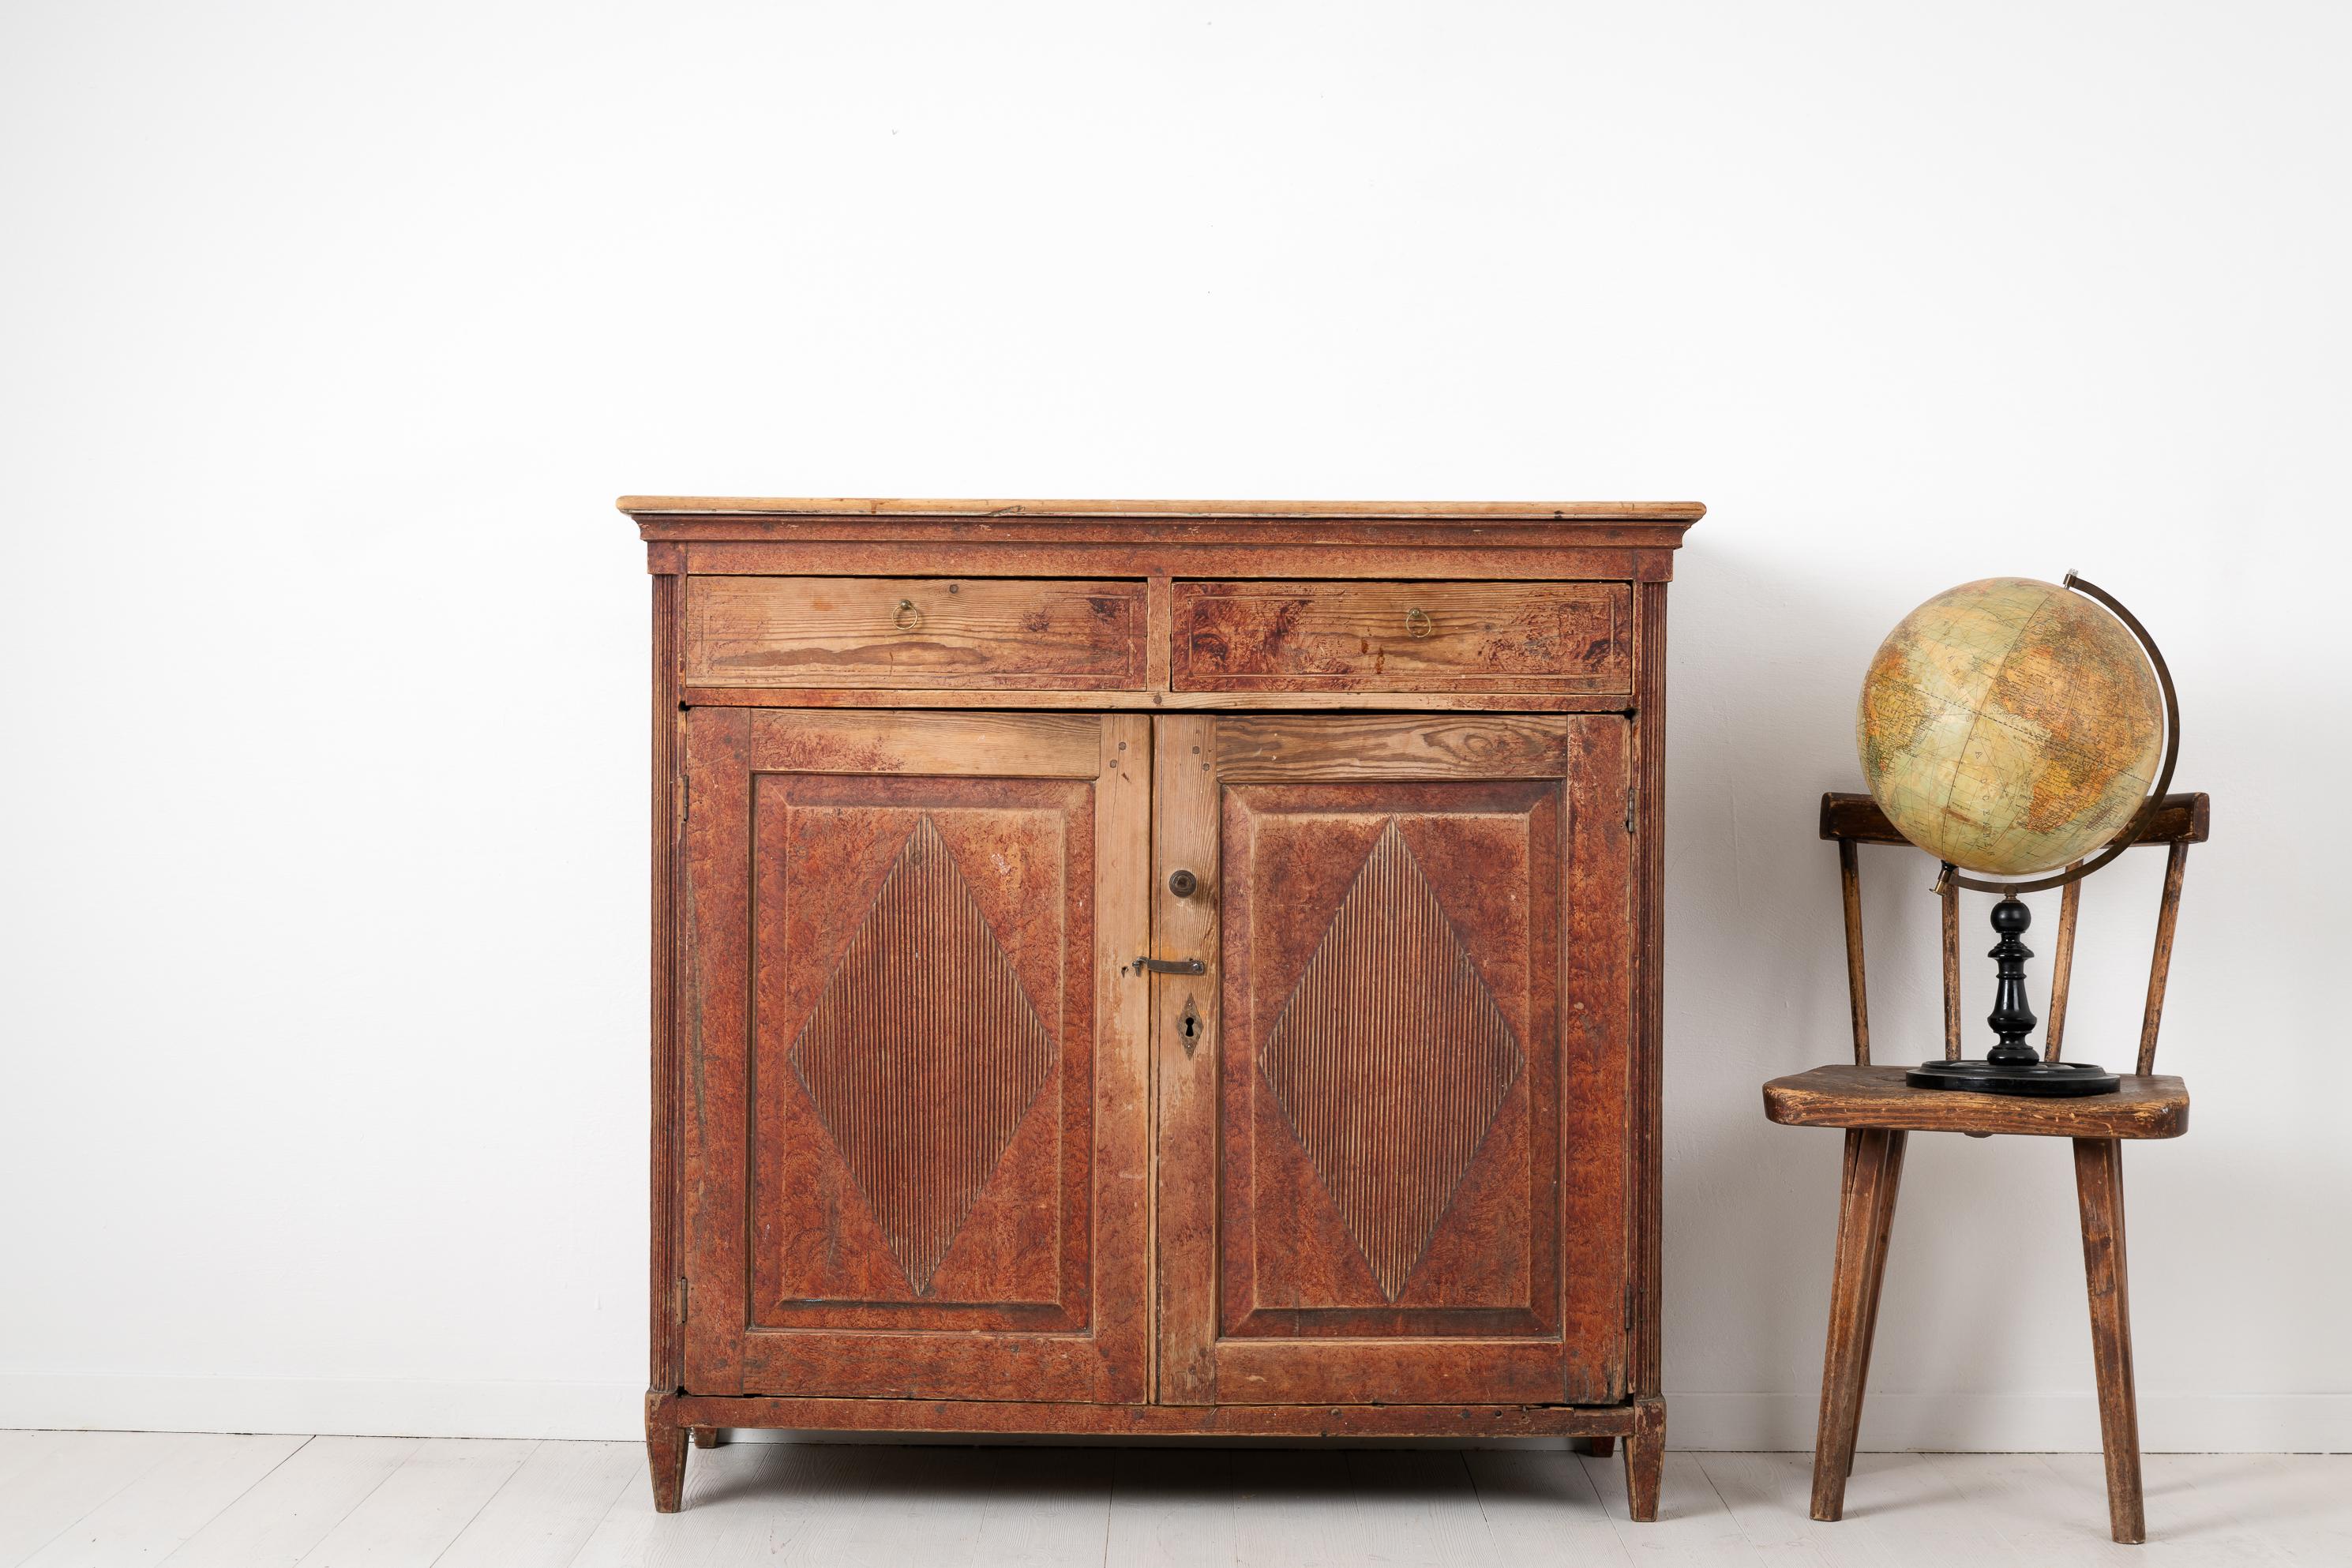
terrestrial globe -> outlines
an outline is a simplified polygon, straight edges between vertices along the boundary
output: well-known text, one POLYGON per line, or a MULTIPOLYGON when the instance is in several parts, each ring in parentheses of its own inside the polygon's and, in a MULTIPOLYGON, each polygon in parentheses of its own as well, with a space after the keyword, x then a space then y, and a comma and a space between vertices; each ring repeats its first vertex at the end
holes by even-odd
POLYGON ((2165 730, 2164 710, 2154 673, 2129 629, 2099 605, 2053 584, 2021 577, 1993 577, 1952 587, 1913 610, 1885 639, 1868 668, 1858 706, 1857 738, 1867 788, 1899 832, 1939 859, 1982 875, 2023 876, 2058 868, 2097 850, 2130 824, 2157 773, 2165 730))
POLYGON ((2143 806, 2168 783, 2178 718, 2160 655, 2135 617, 2111 596, 2070 574, 2063 585, 2024 577, 1988 577, 1939 593, 1906 616, 1881 644, 1866 673, 1857 710, 1857 745, 1868 789, 1897 832, 1944 863, 1943 879, 2004 895, 1992 912, 1999 986, 1990 1022, 2000 1040, 1982 1061, 1926 1063, 1907 1076, 1913 1085, 2021 1094, 2084 1094, 2114 1091, 2116 1077, 2084 1064, 2043 1063, 2023 1038, 2036 1024, 2023 990, 2027 909, 2013 895, 2076 880, 2120 854, 2143 806), (2032 878, 2064 868, 2060 875, 2005 885, 1957 875, 2032 878))

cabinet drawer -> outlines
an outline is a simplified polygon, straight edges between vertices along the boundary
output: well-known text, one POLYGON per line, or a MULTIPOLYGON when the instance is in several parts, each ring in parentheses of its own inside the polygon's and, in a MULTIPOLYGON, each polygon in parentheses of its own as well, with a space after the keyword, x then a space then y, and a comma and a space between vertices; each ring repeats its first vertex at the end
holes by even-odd
POLYGON ((1145 589, 1140 582, 1046 580, 694 576, 687 579, 683 679, 700 686, 956 689, 1112 689, 1141 687, 1145 677, 1145 589))
POLYGON ((1171 686, 1180 690, 1497 691, 1609 693, 1631 690, 1631 589, 1623 583, 1192 582, 1174 584, 1171 686))

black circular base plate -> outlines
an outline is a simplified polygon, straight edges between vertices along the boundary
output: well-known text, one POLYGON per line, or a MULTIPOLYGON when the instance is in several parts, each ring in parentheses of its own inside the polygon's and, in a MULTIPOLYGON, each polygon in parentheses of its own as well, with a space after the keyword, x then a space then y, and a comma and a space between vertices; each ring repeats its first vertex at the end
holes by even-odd
POLYGON ((1910 1087, 1955 1089, 2028 1097, 2078 1097, 2116 1092, 2121 1086, 2118 1076, 2092 1064, 2063 1062, 1999 1063, 1979 1060, 1937 1060, 1927 1062, 1906 1072, 1906 1081, 1910 1087))

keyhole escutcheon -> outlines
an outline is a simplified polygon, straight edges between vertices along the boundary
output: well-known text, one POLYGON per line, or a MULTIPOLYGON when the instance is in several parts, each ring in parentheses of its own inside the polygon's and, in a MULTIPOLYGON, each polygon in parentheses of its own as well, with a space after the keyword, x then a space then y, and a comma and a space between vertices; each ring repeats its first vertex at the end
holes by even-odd
POLYGON ((1202 1022, 1195 1000, 1188 996, 1180 1018, 1179 1030, 1188 1059, 1194 1054, 1203 1033, 1202 1022))

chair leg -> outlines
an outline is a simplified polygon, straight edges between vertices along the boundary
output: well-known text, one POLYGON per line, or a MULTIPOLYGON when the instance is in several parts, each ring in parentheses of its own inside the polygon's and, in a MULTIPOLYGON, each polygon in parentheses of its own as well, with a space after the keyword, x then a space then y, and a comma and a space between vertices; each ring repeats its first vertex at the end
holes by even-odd
POLYGON ((669 1407, 673 1395, 649 1391, 646 1402, 646 1428, 647 1454, 656 1509, 660 1513, 674 1513, 680 1510, 688 1443, 688 1427, 677 1423, 669 1407))
POLYGON ((2074 1142, 2092 1331, 2113 1540, 2121 1543, 2141 1543, 2146 1535, 2129 1319, 2124 1197, 2118 1140, 2077 1138, 2074 1142))
MULTIPOLYGON (((1891 1230, 1908 1135, 1898 1131, 1891 1134, 1885 1175, 1885 1197, 1878 1208, 1878 1224, 1868 1266, 1867 1300, 1864 1308, 1864 1337, 1855 1386, 1855 1435, 1858 1442, 1858 1416, 1871 1362, 1891 1230)), ((1847 1444, 1845 1471, 1849 1479, 1853 1472, 1855 1444, 1847 1444)))
POLYGON ((1841 1518, 1846 1482, 1852 1466, 1884 1262, 1907 1134, 1898 1130, 1851 1129, 1847 1131, 1839 1223, 1812 1489, 1811 1517, 1831 1522, 1841 1518))

